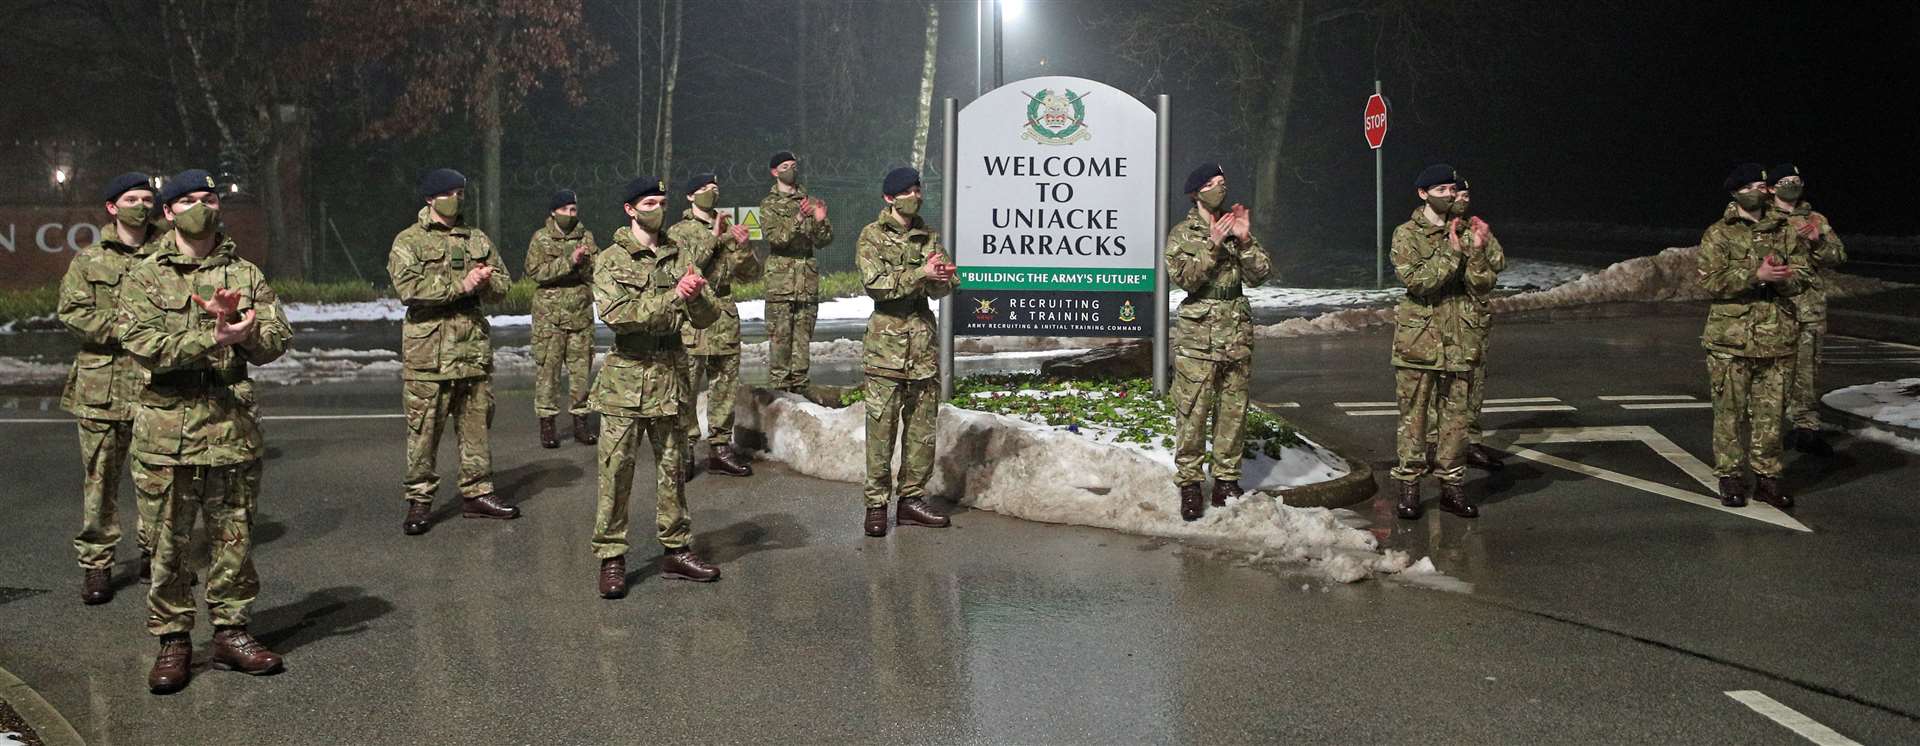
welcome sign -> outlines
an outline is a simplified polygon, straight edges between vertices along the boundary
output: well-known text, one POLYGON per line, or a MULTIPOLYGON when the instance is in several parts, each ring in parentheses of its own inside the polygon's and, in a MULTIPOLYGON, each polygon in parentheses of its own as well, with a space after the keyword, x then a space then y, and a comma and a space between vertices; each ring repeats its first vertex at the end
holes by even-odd
POLYGON ((1097 81, 1068 77, 1043 77, 1014 82, 983 95, 957 113, 955 221, 948 239, 962 282, 953 307, 955 334, 981 336, 1014 335, 1144 337, 1152 336, 1157 245, 1154 203, 1158 181, 1156 112, 1126 93, 1097 81))

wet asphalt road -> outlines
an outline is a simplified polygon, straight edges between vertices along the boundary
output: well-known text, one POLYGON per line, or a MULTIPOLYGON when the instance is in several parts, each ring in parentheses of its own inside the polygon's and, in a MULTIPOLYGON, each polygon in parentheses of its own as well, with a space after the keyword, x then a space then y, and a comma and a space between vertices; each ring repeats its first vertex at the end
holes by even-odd
MULTIPOLYGON (((264 590, 252 629, 288 656, 289 672, 265 679, 204 671, 183 694, 154 698, 143 687, 152 651, 138 585, 103 607, 82 607, 69 547, 79 480, 71 425, 36 423, 32 405, 0 412, 0 472, 8 475, 0 533, 0 664, 32 685, 92 743, 415 743, 798 742, 1807 743, 1723 693, 1755 689, 1865 744, 1920 741, 1920 640, 1908 629, 1920 606, 1909 587, 1920 561, 1910 544, 1916 457, 1870 442, 1841 438, 1836 459, 1790 461, 1804 534, 1526 460, 1469 484, 1488 504, 1477 523, 1434 512, 1416 524, 1393 520, 1384 501, 1355 506, 1388 545, 1425 555, 1472 590, 1454 593, 1376 581, 1347 586, 1153 539, 962 512, 951 530, 906 529, 879 541, 859 534, 858 486, 804 478, 772 463, 748 480, 702 476, 690 485, 696 541, 727 573, 713 586, 658 580, 646 542, 632 555, 633 593, 611 603, 592 595, 593 457, 588 447, 536 448, 528 380, 502 379, 494 447, 500 489, 528 515, 511 523, 460 520, 447 499, 430 535, 400 535, 401 420, 275 420, 256 540, 264 590)), ((1561 315, 1496 328, 1489 398, 1554 399, 1574 410, 1489 413, 1490 428, 1648 425, 1697 457, 1709 454, 1705 409, 1628 410, 1600 395, 1706 396, 1695 314, 1676 308, 1561 315)), ((1393 417, 1347 414, 1392 397, 1384 332, 1262 343, 1254 393, 1309 430, 1385 466, 1393 417)), ((268 415, 397 414, 397 382, 275 387, 264 395, 268 415)), ((1643 444, 1540 445, 1540 451, 1685 490, 1700 486, 1643 444)), ((1836 340, 1862 362, 1823 369, 1825 387, 1918 374, 1897 349, 1836 340)))

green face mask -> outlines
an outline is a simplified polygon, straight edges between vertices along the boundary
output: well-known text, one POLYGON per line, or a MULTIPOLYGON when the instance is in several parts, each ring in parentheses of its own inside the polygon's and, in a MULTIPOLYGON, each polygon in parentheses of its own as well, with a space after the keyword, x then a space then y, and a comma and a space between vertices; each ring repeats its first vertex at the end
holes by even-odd
POLYGON ((459 217, 461 213, 461 197, 451 195, 433 199, 432 208, 435 213, 444 218, 451 219, 459 217))
POLYGON ((717 201, 717 189, 698 193, 692 196, 692 203, 699 208, 703 210, 709 210, 714 206, 717 201))
POLYGON ((1743 210, 1754 211, 1761 209, 1768 201, 1769 195, 1764 192, 1755 190, 1736 192, 1733 196, 1735 201, 1743 210))
POLYGON ((117 222, 131 229, 138 230, 146 225, 151 213, 151 207, 147 205, 133 205, 131 206, 121 206, 118 210, 116 217, 117 222))
POLYGON ((1432 209, 1435 213, 1444 217, 1450 215, 1456 200, 1452 195, 1440 195, 1429 193, 1425 200, 1428 207, 1432 209))
POLYGON ((775 173, 778 181, 789 186, 797 185, 798 175, 797 168, 775 173))
POLYGON ((1467 216, 1470 212, 1470 201, 1458 199, 1456 196, 1451 202, 1446 214, 1451 217, 1461 218, 1467 216))
POLYGON ((199 203, 183 211, 175 212, 174 222, 177 229, 188 238, 201 239, 211 235, 218 223, 217 211, 204 203, 199 203))
POLYGON ((664 208, 656 208, 651 210, 636 210, 635 219, 640 226, 650 232, 658 231, 663 224, 664 208))
POLYGON ((909 197, 903 196, 897 197, 893 203, 893 208, 901 214, 910 217, 918 214, 922 201, 922 197, 909 197))
POLYGON ((554 214, 554 220, 556 225, 562 232, 571 232, 578 222, 577 215, 559 214, 554 214))
POLYGON ((1216 212, 1224 202, 1226 195, 1226 188, 1224 184, 1199 191, 1198 196, 1200 205, 1210 212, 1216 212))
POLYGON ((1782 200, 1789 203, 1798 203, 1804 192, 1804 185, 1800 184, 1783 184, 1776 187, 1776 195, 1782 200))

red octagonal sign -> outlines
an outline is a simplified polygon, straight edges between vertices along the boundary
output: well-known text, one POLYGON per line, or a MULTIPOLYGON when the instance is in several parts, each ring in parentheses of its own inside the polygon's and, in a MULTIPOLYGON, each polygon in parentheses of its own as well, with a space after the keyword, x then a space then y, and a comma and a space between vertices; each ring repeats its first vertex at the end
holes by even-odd
POLYGON ((1386 101, 1379 93, 1369 96, 1364 111, 1364 134, 1371 149, 1378 149, 1382 147, 1387 132, 1388 108, 1386 101))

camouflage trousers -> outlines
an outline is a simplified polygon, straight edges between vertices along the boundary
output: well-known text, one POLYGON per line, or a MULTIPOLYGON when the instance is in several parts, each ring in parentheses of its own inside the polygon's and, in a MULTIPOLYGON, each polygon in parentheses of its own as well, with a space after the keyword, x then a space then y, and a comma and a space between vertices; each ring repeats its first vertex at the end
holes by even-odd
POLYGON ((598 468, 598 499, 592 546, 595 557, 602 559, 621 556, 628 552, 629 505, 640 440, 644 437, 649 441, 653 455, 657 511, 657 535, 661 544, 669 550, 689 546, 691 533, 684 492, 684 476, 681 472, 685 443, 680 434, 680 419, 676 416, 639 418, 605 414, 597 450, 598 468))
POLYGON ((135 458, 132 465, 133 482, 142 499, 152 499, 161 505, 155 533, 157 543, 152 565, 153 582, 148 594, 148 631, 155 636, 192 630, 196 608, 188 560, 195 520, 204 515, 211 557, 205 580, 205 600, 215 626, 244 625, 260 589, 252 554, 252 526, 263 473, 260 459, 228 466, 166 466, 146 464, 135 458))
POLYGON ((1815 386, 1815 376, 1821 360, 1821 348, 1826 331, 1827 323, 1825 319, 1802 323, 1792 370, 1787 380, 1786 418, 1791 427, 1799 429, 1818 430, 1821 426, 1817 403, 1819 394, 1815 386))
POLYGON ((935 442, 940 389, 939 378, 905 380, 867 374, 864 388, 866 459, 867 466, 864 493, 865 504, 869 507, 886 506, 896 491, 899 498, 923 498, 935 461, 935 442), (902 452, 897 483, 892 468, 896 444, 902 452))
MULTIPOLYGON (((1467 441, 1470 445, 1483 443, 1483 430, 1481 419, 1484 397, 1484 387, 1486 376, 1484 361, 1472 370, 1467 406, 1468 410, 1467 435, 1467 441)), ((1441 414, 1438 407, 1440 400, 1436 398, 1430 401, 1426 415, 1430 422, 1438 422, 1441 414)))
MULTIPOLYGON (((107 569, 111 567, 116 549, 122 534, 118 519, 117 504, 121 472, 126 466, 132 431, 132 421, 99 420, 81 417, 77 422, 85 477, 82 493, 83 510, 81 530, 73 540, 80 567, 87 569, 107 569)), ((136 493, 137 513, 136 534, 137 544, 143 556, 153 552, 159 502, 136 493)))
POLYGON ((1180 484, 1196 483, 1204 479, 1203 464, 1211 453, 1211 474, 1216 480, 1238 481, 1245 447, 1250 360, 1230 362, 1206 360, 1184 356, 1175 356, 1174 375, 1170 391, 1176 410, 1175 481, 1180 484))
POLYGON ((593 355, 593 332, 591 327, 576 331, 570 331, 547 325, 536 324, 532 336, 531 346, 536 368, 534 394, 534 410, 537 417, 554 417, 560 412, 560 404, 556 395, 562 373, 566 375, 570 397, 568 411, 575 420, 585 417, 590 411, 588 404, 589 381, 593 355))
POLYGON ((1399 415, 1396 443, 1397 463, 1389 473, 1392 478, 1402 481, 1416 481, 1430 471, 1444 484, 1462 484, 1465 478, 1464 456, 1468 441, 1467 432, 1471 418, 1469 410, 1476 374, 1472 372, 1455 372, 1396 367, 1396 393, 1399 415), (1431 442, 1434 455, 1431 465, 1428 459, 1428 447, 1431 442))
POLYGON ((710 446, 731 446, 735 422, 735 407, 739 382, 740 354, 735 353, 723 355, 684 355, 690 397, 683 407, 682 423, 689 443, 697 442, 702 436, 697 412, 699 392, 707 392, 707 440, 710 446))
POLYGON ((819 304, 815 302, 767 301, 766 306, 767 332, 769 336, 769 388, 799 391, 810 385, 810 346, 817 321, 819 304))
POLYGON ((430 503, 437 492, 440 478, 436 471, 437 455, 443 430, 450 421, 457 437, 459 461, 459 494, 465 499, 493 493, 489 431, 494 413, 494 399, 488 376, 444 381, 409 380, 404 382, 403 403, 409 430, 407 441, 407 468, 403 483, 405 500, 430 503))
POLYGON ((1753 358, 1710 352, 1707 361, 1713 405, 1713 436, 1714 474, 1721 477, 1740 477, 1743 460, 1758 476, 1777 477, 1782 473, 1782 438, 1787 378, 1793 365, 1791 357, 1753 358), (1746 440, 1742 438, 1742 425, 1748 430, 1746 440))

